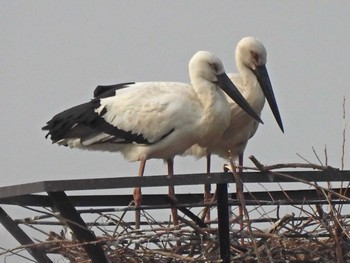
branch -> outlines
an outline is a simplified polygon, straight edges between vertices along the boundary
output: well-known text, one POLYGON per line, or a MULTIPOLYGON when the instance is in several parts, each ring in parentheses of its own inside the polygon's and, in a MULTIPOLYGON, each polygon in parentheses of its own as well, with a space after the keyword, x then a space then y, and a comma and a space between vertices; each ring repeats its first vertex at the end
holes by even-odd
POLYGON ((276 169, 289 168, 303 168, 319 170, 324 171, 337 170, 337 169, 330 166, 326 166, 318 165, 310 163, 283 163, 266 166, 262 165, 253 155, 249 157, 249 158, 260 171, 265 172, 263 171, 268 171, 276 169))
MULTIPOLYGON (((340 198, 345 200, 350 201, 350 198, 347 197, 329 189, 318 185, 309 181, 294 177, 287 174, 283 173, 274 172, 270 171, 270 167, 273 167, 271 166, 265 166, 260 163, 254 156, 250 156, 249 159, 253 160, 252 161, 261 172, 267 172, 271 174, 271 175, 278 176, 289 179, 306 184, 312 186, 316 189, 325 191, 334 195, 340 198)), ((335 170, 335 169, 331 167, 327 167, 327 169, 322 171, 330 170, 329 169, 335 170)))

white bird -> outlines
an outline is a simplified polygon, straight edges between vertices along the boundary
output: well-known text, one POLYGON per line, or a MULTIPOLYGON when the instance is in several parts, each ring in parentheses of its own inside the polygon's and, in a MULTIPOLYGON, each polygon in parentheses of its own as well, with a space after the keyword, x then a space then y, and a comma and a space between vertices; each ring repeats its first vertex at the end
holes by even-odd
MULTIPOLYGON (((158 158, 166 160, 168 164, 168 175, 173 176, 173 159, 176 155, 181 154, 194 144, 210 149, 217 144, 230 123, 231 115, 229 104, 224 92, 258 121, 262 122, 259 116, 255 113, 230 80, 225 73, 221 60, 207 51, 198 51, 189 62, 189 71, 192 85, 173 82, 156 82, 130 83, 115 85, 108 88, 98 87, 95 91, 95 98, 88 102, 69 109, 58 114, 51 119, 43 129, 48 131, 46 137, 50 136, 53 143, 82 149, 121 152, 128 161, 140 161, 139 176, 143 176, 146 160, 153 158, 158 158)), ((134 195, 135 207, 141 206, 141 188, 135 188, 134 195)), ((135 225, 139 228, 140 216, 137 212, 135 225)), ((174 191, 173 187, 169 189, 169 196, 174 197, 174 191)), ((176 225, 176 208, 173 212, 173 220, 176 225)))
MULTIPOLYGON (((264 45, 254 37, 245 37, 238 42, 236 49, 236 63, 239 74, 228 74, 231 80, 254 110, 260 117, 265 102, 265 98, 267 99, 271 109, 280 128, 284 133, 284 129, 273 91, 272 87, 266 67, 267 54, 264 45)), ((239 158, 239 164, 243 165, 243 154, 249 139, 256 133, 259 123, 252 118, 245 112, 233 101, 228 99, 231 111, 231 120, 229 125, 225 130, 220 140, 216 140, 216 144, 210 148, 204 148, 199 145, 192 146, 184 155, 193 155, 199 158, 207 156, 207 172, 210 173, 210 154, 214 154, 226 159, 231 157, 235 159, 239 158)), ((210 187, 206 186, 205 200, 210 198, 210 187)))

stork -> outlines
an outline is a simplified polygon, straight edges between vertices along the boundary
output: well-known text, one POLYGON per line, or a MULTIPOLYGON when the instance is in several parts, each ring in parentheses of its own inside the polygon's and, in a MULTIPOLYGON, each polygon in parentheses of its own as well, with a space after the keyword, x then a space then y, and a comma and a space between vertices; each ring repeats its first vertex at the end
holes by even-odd
MULTIPOLYGON (((266 66, 267 54, 265 47, 260 41, 253 37, 245 37, 238 42, 235 53, 236 59, 236 63, 239 74, 228 74, 231 80, 256 113, 260 116, 265 103, 265 97, 282 132, 284 132, 284 129, 266 66)), ((231 118, 230 123, 222 135, 221 140, 216 140, 216 144, 210 148, 203 148, 198 144, 191 147, 184 155, 193 155, 199 158, 207 156, 207 172, 210 173, 210 155, 214 154, 225 159, 231 158, 235 159, 239 158, 239 165, 243 166, 243 154, 249 140, 256 132, 260 123, 254 119, 243 110, 233 101, 227 97, 231 112, 231 118)), ((210 199, 210 186, 205 186, 205 200, 210 199)))

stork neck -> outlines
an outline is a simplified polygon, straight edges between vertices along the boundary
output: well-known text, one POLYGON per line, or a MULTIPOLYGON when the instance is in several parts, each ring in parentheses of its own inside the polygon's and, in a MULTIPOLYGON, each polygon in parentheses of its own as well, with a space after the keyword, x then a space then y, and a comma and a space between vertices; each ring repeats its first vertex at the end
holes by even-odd
POLYGON ((220 138, 220 136, 228 126, 230 121, 230 107, 228 102, 223 91, 217 87, 214 83, 207 81, 202 81, 193 83, 194 88, 196 92, 199 100, 202 105, 203 113, 202 117, 200 121, 201 128, 201 132, 199 135, 199 144, 203 146, 208 146, 215 142, 213 138, 220 138), (208 142, 212 140, 212 143, 208 142))
POLYGON ((245 65, 246 64, 241 63, 237 63, 237 67, 242 79, 243 83, 243 84, 245 87, 252 86, 256 86, 258 83, 258 81, 255 75, 252 70, 245 65))
POLYGON ((193 86, 197 94, 199 101, 200 101, 205 112, 214 110, 216 104, 222 105, 221 104, 226 102, 225 97, 223 91, 218 88, 215 84, 209 81, 205 80, 201 80, 193 83, 193 86))
POLYGON ((242 78, 243 88, 242 92, 244 97, 248 102, 254 109, 256 112, 260 112, 262 109, 264 105, 265 99, 265 97, 260 85, 256 76, 251 69, 246 66, 242 64, 237 64, 237 67, 239 71, 241 78, 242 78))

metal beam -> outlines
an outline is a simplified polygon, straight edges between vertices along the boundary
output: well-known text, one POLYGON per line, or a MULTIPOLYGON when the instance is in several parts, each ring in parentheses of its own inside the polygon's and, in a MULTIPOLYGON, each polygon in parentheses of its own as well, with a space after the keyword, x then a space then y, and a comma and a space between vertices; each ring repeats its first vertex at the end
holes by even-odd
MULTIPOLYGON (((61 214, 62 218, 69 227, 73 232, 77 239, 82 243, 86 243, 93 242, 97 241, 95 234, 91 231, 90 231, 85 223, 69 200, 64 192, 48 192, 48 196, 49 196, 54 206, 61 214)), ((102 245, 96 242, 95 244, 87 244, 83 245, 86 252, 92 261, 96 263, 108 263, 109 261, 103 250, 102 245)))
MULTIPOLYGON (((283 205, 294 204, 292 205, 303 204, 307 200, 308 204, 321 203, 328 203, 329 201, 316 190, 312 189, 301 190, 269 191, 245 192, 244 197, 247 202, 247 205, 266 204, 271 205, 278 204, 283 205)), ((105 207, 128 206, 130 202, 133 198, 132 195, 92 195, 77 195, 69 196, 69 199, 74 207, 105 207)), ((8 204, 26 206, 51 207, 52 203, 49 197, 45 195, 35 195, 29 194, 27 195, 17 196, 0 199, 0 204, 8 204)), ((186 204, 201 205, 203 202, 203 193, 192 193, 190 194, 177 194, 177 203, 181 205, 186 204)), ((144 194, 142 204, 144 206, 149 206, 166 205, 168 203, 166 194, 144 194)), ((339 197, 331 195, 326 198, 331 199, 333 203, 350 203, 346 200, 339 200, 339 197)), ((350 197, 350 191, 344 191, 344 189, 336 188, 331 188, 335 192, 342 193, 345 197, 350 197)), ((229 198, 236 200, 237 198, 235 193, 231 193, 229 198)))
POLYGON ((52 262, 47 256, 44 249, 36 248, 34 243, 18 225, 17 223, 13 221, 11 217, 0 207, 0 221, 2 224, 7 230, 20 244, 24 246, 27 245, 34 245, 31 247, 27 247, 26 249, 31 256, 39 263, 52 263, 52 262))
MULTIPOLYGON (((54 192, 76 190, 113 189, 122 188, 149 187, 175 185, 190 185, 228 183, 234 183, 233 177, 228 173, 216 173, 208 174, 204 173, 202 174, 185 174, 169 177, 164 175, 160 176, 129 177, 109 178, 88 179, 70 180, 63 180, 47 181, 4 187, 0 187, 0 199, 10 197, 42 192, 54 192)), ((332 181, 350 181, 350 171, 329 170, 331 171, 291 171, 281 172, 297 178, 309 181, 325 182, 332 181)), ((276 176, 274 177, 267 173, 257 172, 244 172, 240 177, 243 183, 260 183, 283 182, 295 182, 295 180, 283 178, 276 176)))

